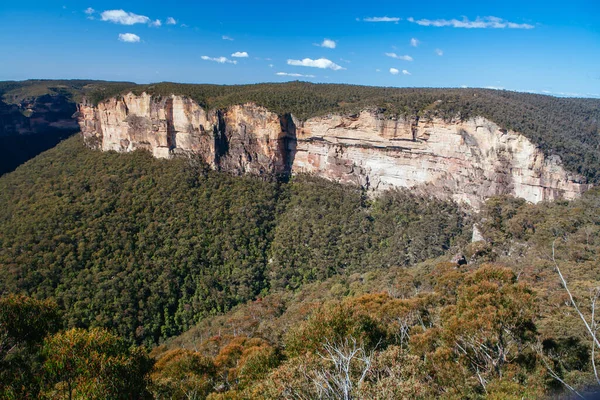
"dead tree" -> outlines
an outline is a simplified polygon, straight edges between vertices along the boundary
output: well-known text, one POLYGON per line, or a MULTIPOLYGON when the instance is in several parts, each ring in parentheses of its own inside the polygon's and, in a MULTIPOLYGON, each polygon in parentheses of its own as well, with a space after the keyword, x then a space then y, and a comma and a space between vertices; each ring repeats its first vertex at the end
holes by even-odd
POLYGON ((320 399, 334 399, 353 400, 353 390, 362 384, 368 373, 371 367, 373 358, 373 352, 367 352, 362 345, 359 345, 355 338, 350 339, 346 339, 341 343, 332 343, 327 340, 323 347, 325 352, 319 354, 321 358, 331 364, 332 368, 322 368, 316 371, 312 380, 320 399))

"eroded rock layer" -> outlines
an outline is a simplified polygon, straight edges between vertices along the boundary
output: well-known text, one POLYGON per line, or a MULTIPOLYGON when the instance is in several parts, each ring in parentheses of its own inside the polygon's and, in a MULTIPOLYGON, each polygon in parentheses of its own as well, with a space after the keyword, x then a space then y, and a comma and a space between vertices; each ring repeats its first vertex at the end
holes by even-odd
POLYGON ((476 118, 465 121, 411 120, 386 116, 378 109, 368 109, 354 115, 332 115, 299 121, 291 115, 278 115, 254 104, 235 105, 222 110, 205 110, 192 100, 181 96, 157 97, 129 94, 94 105, 84 104, 79 105, 79 122, 85 142, 92 148, 125 152, 141 148, 150 151, 155 157, 167 158, 177 154, 198 154, 214 168, 236 173, 273 174, 309 173, 340 182, 358 184, 373 191, 399 187, 415 188, 440 196, 448 196, 477 208, 485 198, 500 194, 509 194, 534 202, 559 198, 573 199, 589 188, 581 177, 565 172, 558 156, 547 157, 524 136, 516 132, 506 131, 484 118, 476 118))

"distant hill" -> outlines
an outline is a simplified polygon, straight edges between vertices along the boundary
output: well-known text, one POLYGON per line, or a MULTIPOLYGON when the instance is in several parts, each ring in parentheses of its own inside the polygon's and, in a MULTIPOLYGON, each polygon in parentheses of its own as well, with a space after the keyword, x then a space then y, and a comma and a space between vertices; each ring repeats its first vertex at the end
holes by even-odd
POLYGON ((24 162, 53 146, 80 130, 75 117, 77 103, 81 101, 83 97, 114 87, 122 88, 133 84, 114 83, 101 81, 83 80, 69 80, 65 81, 47 80, 29 80, 25 81, 12 81, 0 82, 0 175, 13 170, 24 162))

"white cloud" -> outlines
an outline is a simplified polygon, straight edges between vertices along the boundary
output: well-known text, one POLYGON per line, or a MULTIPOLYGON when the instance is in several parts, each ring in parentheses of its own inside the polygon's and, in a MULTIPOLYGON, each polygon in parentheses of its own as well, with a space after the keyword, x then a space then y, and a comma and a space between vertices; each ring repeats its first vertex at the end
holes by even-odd
POLYGON ((425 19, 416 20, 413 18, 408 18, 408 21, 423 26, 445 27, 464 28, 470 29, 475 28, 492 28, 501 29, 505 28, 514 29, 533 29, 535 26, 528 24, 521 24, 510 22, 494 16, 489 16, 487 17, 478 17, 472 21, 465 17, 461 20, 453 19, 448 20, 444 19, 431 20, 425 19))
POLYGON ((392 75, 398 75, 400 71, 398 69, 394 68, 390 68, 389 71, 392 75))
POLYGON ((322 43, 320 44, 314 44, 317 46, 325 48, 335 49, 336 47, 336 43, 334 40, 328 39, 324 39, 322 43))
POLYGON ((298 77, 315 78, 315 76, 313 75, 306 75, 295 73, 278 72, 275 74, 279 76, 298 77))
POLYGON ((90 15, 94 14, 96 12, 93 8, 89 7, 84 11, 85 14, 90 15))
POLYGON ((230 55, 233 57, 241 58, 245 58, 249 57, 248 53, 246 52, 239 52, 239 51, 232 54, 230 55))
POLYGON ((378 72, 382 71, 379 69, 374 70, 377 72, 378 72))
POLYGON ((172 17, 168 17, 166 21, 166 24, 169 25, 176 25, 177 23, 177 21, 172 17))
POLYGON ((439 49, 435 49, 435 53, 439 56, 443 56, 444 53, 443 50, 439 49))
POLYGON ((419 40, 415 38, 411 38, 410 43, 410 44, 412 47, 416 47, 418 46, 420 42, 419 40))
POLYGON ((237 61, 235 60, 230 60, 225 57, 221 56, 222 57, 213 58, 206 56, 201 56, 201 58, 202 60, 218 62, 219 63, 226 63, 237 64, 237 61))
POLYGON ((162 22, 158 19, 156 20, 152 22, 151 21, 149 25, 153 27, 160 27, 162 24, 162 22))
POLYGON ((275 67, 274 66, 274 64, 269 64, 268 66, 271 68, 275 67))
POLYGON ((396 59, 407 61, 413 61, 413 59, 411 56, 405 55, 398 55, 395 53, 385 53, 386 56, 396 59))
POLYGON ((138 15, 130 12, 127 12, 121 9, 122 10, 108 10, 101 13, 101 17, 102 21, 106 21, 124 25, 133 25, 139 23, 149 23, 150 19, 147 17, 142 15, 138 15))
POLYGON ((140 42, 140 38, 138 35, 131 33, 125 33, 123 34, 119 34, 118 38, 119 38, 120 41, 130 43, 136 43, 140 42))
POLYGON ((224 35, 222 37, 223 40, 234 41, 234 39, 228 36, 224 35))
POLYGON ((386 16, 382 17, 368 17, 363 19, 363 21, 368 22, 396 22, 400 21, 400 18, 396 17, 389 17, 386 16))
POLYGON ((402 69, 402 74, 405 75, 411 75, 411 73, 405 69, 403 71, 402 69))
POLYGON ((298 66, 312 67, 324 69, 341 70, 346 69, 342 67, 325 58, 322 58, 314 60, 309 58, 305 58, 300 60, 287 59, 287 65, 298 66))

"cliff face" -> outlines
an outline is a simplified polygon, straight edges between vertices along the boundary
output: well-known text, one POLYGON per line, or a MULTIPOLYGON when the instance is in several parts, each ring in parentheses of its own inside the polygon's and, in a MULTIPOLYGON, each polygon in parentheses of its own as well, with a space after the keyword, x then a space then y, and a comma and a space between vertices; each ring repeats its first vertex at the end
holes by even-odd
POLYGON ((222 110, 205 110, 189 99, 178 96, 155 98, 146 94, 138 96, 130 94, 119 98, 114 98, 94 106, 85 103, 79 106, 79 122, 84 139, 91 148, 124 152, 141 148, 149 150, 157 157, 167 158, 177 154, 198 154, 214 168, 236 173, 273 174, 310 173, 339 182, 359 184, 370 190, 377 191, 395 187, 408 187, 465 202, 477 208, 485 198, 500 194, 510 194, 534 202, 559 198, 573 199, 589 188, 581 178, 565 171, 558 157, 547 157, 521 134, 500 129, 496 124, 479 117, 468 121, 408 120, 387 117, 374 108, 355 115, 333 115, 308 119, 302 122, 289 115, 279 116, 262 107, 250 104, 232 106, 222 110))
POLYGON ((285 172, 287 168, 286 145, 287 129, 281 125, 286 117, 281 118, 264 108, 251 104, 230 107, 225 110, 206 111, 191 100, 178 96, 172 96, 165 98, 153 98, 145 93, 139 96, 130 94, 117 99, 113 98, 100 104, 96 107, 86 104, 79 105, 79 122, 84 140, 88 146, 105 151, 112 150, 119 152, 126 152, 141 148, 151 151, 155 157, 168 158, 177 154, 198 154, 213 167, 240 174, 247 173, 264 174, 285 172))

